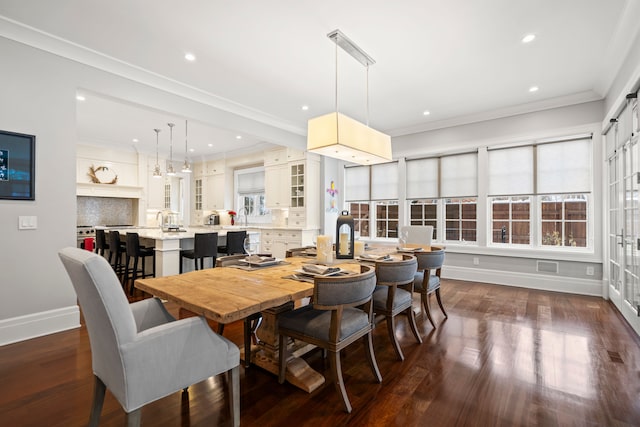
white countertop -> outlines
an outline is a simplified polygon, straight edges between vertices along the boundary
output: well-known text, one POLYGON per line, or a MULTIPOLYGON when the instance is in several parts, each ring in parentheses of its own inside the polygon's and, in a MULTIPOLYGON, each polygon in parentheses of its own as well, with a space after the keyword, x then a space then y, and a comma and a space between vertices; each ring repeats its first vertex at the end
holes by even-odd
MULTIPOLYGON (((104 227, 105 230, 116 230, 121 233, 134 232, 138 233, 140 238, 156 240, 170 240, 193 239, 195 234, 206 231, 211 232, 217 232, 219 236, 226 236, 228 231, 237 231, 244 230, 244 227, 239 227, 227 228, 203 226, 204 227, 188 227, 184 229, 187 231, 163 231, 159 228, 141 227, 128 227, 124 228, 112 227, 104 227)), ((253 226, 246 229, 248 234, 256 234, 259 232, 252 230, 253 226)))

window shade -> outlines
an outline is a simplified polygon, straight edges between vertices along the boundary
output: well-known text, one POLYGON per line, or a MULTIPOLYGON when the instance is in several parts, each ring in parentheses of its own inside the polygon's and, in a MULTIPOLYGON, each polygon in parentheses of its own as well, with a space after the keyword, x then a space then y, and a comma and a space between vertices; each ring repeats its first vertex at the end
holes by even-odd
POLYGON ((524 146, 504 149, 492 150, 488 152, 489 196, 508 195, 532 194, 534 190, 533 187, 534 166, 533 155, 533 146, 524 146))
POLYGON ((388 162, 390 163, 379 164, 371 166, 371 200, 381 200, 398 199, 398 162, 388 162))
POLYGON ((257 172, 243 173, 238 173, 237 177, 238 181, 238 187, 237 192, 240 194, 247 194, 251 193, 264 192, 265 185, 264 184, 264 171, 257 172))
POLYGON ((585 192, 591 192, 591 139, 579 140, 539 145, 537 163, 538 167, 537 180, 537 190, 539 194, 585 192))
POLYGON ((406 160, 406 190, 408 199, 429 198, 438 198, 438 158, 426 158, 428 159, 406 160))
POLYGON ((357 167, 353 167, 345 168, 345 201, 363 201, 370 200, 369 186, 370 182, 370 171, 368 166, 361 166, 357 167))
POLYGON ((470 153, 443 157, 440 159, 441 171, 441 197, 454 197, 477 196, 477 153, 470 153))

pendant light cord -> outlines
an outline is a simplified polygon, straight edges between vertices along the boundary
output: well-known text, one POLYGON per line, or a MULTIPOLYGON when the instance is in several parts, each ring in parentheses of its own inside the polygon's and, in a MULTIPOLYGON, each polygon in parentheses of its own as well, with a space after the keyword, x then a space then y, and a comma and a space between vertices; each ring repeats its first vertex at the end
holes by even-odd
POLYGON ((366 124, 368 128, 369 126, 369 65, 367 62, 366 69, 366 124))

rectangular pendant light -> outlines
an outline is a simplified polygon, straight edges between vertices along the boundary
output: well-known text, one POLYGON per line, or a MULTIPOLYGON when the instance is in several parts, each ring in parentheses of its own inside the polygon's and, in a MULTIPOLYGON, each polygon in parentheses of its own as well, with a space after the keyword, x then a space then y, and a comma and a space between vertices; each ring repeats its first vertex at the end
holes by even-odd
POLYGON ((364 124, 338 112, 334 112, 322 116, 310 119, 308 125, 307 150, 318 154, 343 160, 349 162, 365 165, 384 163, 392 160, 391 141, 389 136, 369 127, 364 124))

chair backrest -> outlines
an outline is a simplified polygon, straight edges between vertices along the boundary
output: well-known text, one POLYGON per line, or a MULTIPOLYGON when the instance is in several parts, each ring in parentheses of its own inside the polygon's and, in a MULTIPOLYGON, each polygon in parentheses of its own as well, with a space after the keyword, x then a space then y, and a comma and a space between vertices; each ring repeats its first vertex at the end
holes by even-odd
POLYGON ((119 347, 133 340, 137 333, 135 319, 121 285, 114 271, 104 258, 96 254, 76 248, 69 247, 61 250, 59 256, 70 278, 83 313, 90 339, 93 371, 111 390, 121 390, 125 388, 124 369, 119 347))
POLYGON ((376 284, 375 271, 373 267, 361 265, 361 273, 341 276, 317 277, 314 280, 314 289, 313 306, 317 309, 331 310, 341 305, 354 306, 363 304, 370 300, 376 284))
POLYGON ((116 230, 110 230, 109 233, 109 241, 110 251, 119 254, 120 250, 120 235, 118 231, 116 230))
POLYGON ((97 253, 99 253, 99 251, 104 251, 107 247, 105 231, 102 229, 96 229, 95 232, 95 242, 96 240, 95 251, 97 253))
POLYGON ((232 265, 240 264, 240 262, 239 261, 244 259, 247 257, 246 254, 238 254, 236 255, 231 255, 220 257, 219 256, 216 260, 215 266, 218 267, 224 267, 232 265))
POLYGON ((126 253, 128 257, 136 257, 140 256, 139 234, 134 232, 126 232, 126 253))
POLYGON ((217 257, 218 237, 218 233, 196 233, 194 236, 194 255, 196 258, 211 257, 217 257))
POLYGON ((399 243, 401 247, 405 244, 413 244, 420 245, 431 246, 434 226, 403 226, 399 228, 399 243))
POLYGON ((233 231, 227 232, 226 239, 226 244, 227 252, 226 250, 227 255, 240 254, 246 254, 244 247, 244 241, 247 235, 246 231, 245 230, 241 231, 233 231))
POLYGON ((411 255, 403 255, 403 260, 383 261, 377 261, 375 265, 375 272, 378 285, 402 285, 412 283, 418 268, 418 262, 416 257, 411 255))
POLYGON ((445 254, 445 250, 437 250, 433 251, 421 251, 415 252, 418 264, 418 270, 426 270, 439 269, 443 266, 445 254))

